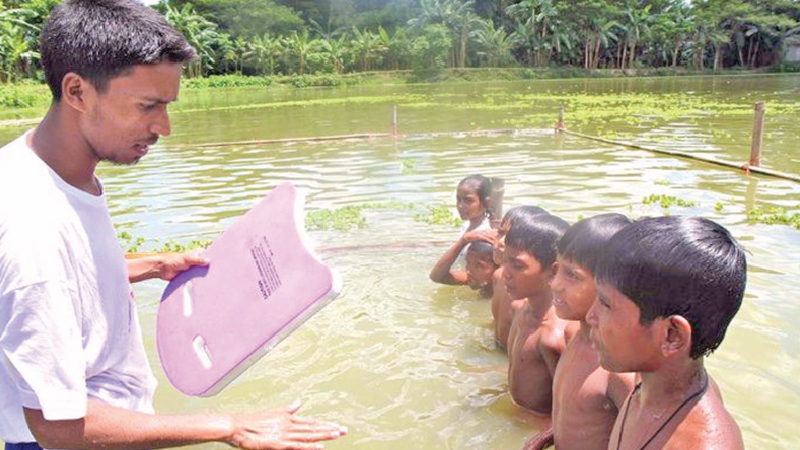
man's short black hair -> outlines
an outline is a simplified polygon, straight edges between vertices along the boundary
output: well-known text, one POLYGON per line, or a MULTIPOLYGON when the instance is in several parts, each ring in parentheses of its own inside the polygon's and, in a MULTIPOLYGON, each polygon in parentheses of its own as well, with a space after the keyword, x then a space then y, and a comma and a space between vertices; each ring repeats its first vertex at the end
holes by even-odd
POLYGON ((178 31, 173 28, 159 12, 134 0, 67 0, 55 8, 40 36, 40 47, 46 78, 56 102, 61 99, 61 83, 66 73, 75 73, 90 81, 99 92, 104 92, 110 79, 120 75, 138 65, 150 65, 166 61, 179 63, 194 59, 197 55, 195 50, 178 31))
POLYGON ((494 249, 493 245, 487 242, 483 241, 474 241, 469 244, 468 253, 474 253, 481 259, 491 260, 494 264, 493 255, 494 249))
POLYGON ((557 247, 558 255, 579 265, 584 269, 594 274, 596 270, 596 265, 603 253, 606 246, 613 235, 626 226, 633 222, 623 214, 610 213, 602 214, 581 220, 570 227, 559 241, 557 247))
POLYGON ((696 217, 669 216, 643 219, 626 227, 612 237, 597 267, 595 278, 598 283, 611 285, 639 306, 643 325, 657 318, 679 315, 687 319, 692 328, 692 346, 690 356, 695 359, 710 353, 718 347, 723 339, 727 328, 742 303, 746 282, 746 257, 743 249, 726 229, 713 221, 696 217))
POLYGON ((505 248, 525 251, 534 257, 544 268, 548 268, 556 259, 556 244, 569 227, 568 223, 559 217, 549 214, 539 214, 531 216, 523 215, 516 219, 505 238, 505 248))

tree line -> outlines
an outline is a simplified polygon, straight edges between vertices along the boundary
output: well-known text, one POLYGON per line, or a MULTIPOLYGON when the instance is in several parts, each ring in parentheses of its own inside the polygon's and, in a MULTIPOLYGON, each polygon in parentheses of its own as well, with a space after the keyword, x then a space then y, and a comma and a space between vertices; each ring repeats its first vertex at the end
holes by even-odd
MULTIPOLYGON (((780 64, 786 43, 800 41, 800 0, 553 0, 321 0, 164 0, 155 6, 196 48, 200 57, 186 68, 189 78, 220 74, 260 75, 364 72, 380 70, 406 70, 433 72, 446 68, 503 67, 580 67, 587 70, 679 67, 694 70, 749 69, 780 64)), ((43 79, 37 40, 43 24, 59 0, 5 0, 0 6, 0 82, 11 82, 26 79, 43 79)))

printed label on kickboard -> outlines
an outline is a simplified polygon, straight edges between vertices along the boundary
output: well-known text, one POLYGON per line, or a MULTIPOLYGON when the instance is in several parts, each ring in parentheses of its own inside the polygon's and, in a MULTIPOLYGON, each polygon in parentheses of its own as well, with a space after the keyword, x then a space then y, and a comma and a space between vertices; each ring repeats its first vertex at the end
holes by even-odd
POLYGON ((282 284, 275 265, 273 259, 274 254, 266 237, 263 237, 262 240, 250 249, 251 254, 258 269, 259 275, 258 286, 264 300, 267 300, 282 284))

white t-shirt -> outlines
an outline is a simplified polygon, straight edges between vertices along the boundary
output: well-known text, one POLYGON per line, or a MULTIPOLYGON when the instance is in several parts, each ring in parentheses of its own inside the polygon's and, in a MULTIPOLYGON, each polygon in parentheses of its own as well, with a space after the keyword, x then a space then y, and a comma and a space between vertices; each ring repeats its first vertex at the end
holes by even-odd
POLYGON ((146 357, 125 259, 110 218, 105 195, 93 196, 66 183, 29 148, 23 136, 0 150, 0 439, 8 443, 34 442, 23 415, 23 407, 42 410, 46 420, 78 419, 85 416, 87 397, 95 398, 113 406, 152 414, 152 399, 156 384, 146 357))

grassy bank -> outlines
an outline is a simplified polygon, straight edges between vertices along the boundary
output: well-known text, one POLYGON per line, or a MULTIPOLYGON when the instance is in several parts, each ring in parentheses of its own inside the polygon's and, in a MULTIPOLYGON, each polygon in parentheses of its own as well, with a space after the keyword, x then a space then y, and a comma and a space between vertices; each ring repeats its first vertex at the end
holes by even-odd
MULTIPOLYGON (((214 76, 203 78, 182 79, 182 88, 187 90, 227 88, 296 88, 419 83, 516 81, 547 79, 590 78, 615 78, 714 75, 711 71, 702 72, 668 68, 628 70, 602 70, 588 71, 578 68, 553 68, 541 69, 519 68, 505 68, 501 69, 452 69, 437 73, 415 73, 411 71, 388 71, 347 74, 332 74, 273 76, 250 76, 236 75, 214 76)), ((39 117, 44 113, 50 101, 49 89, 42 83, 25 82, 14 84, 0 84, 0 125, 20 119, 27 119, 39 117)), ((730 70, 717 75, 725 76, 736 75, 762 75, 766 73, 762 71, 737 71, 730 70)), ((774 71, 784 71, 778 68, 774 71)))

